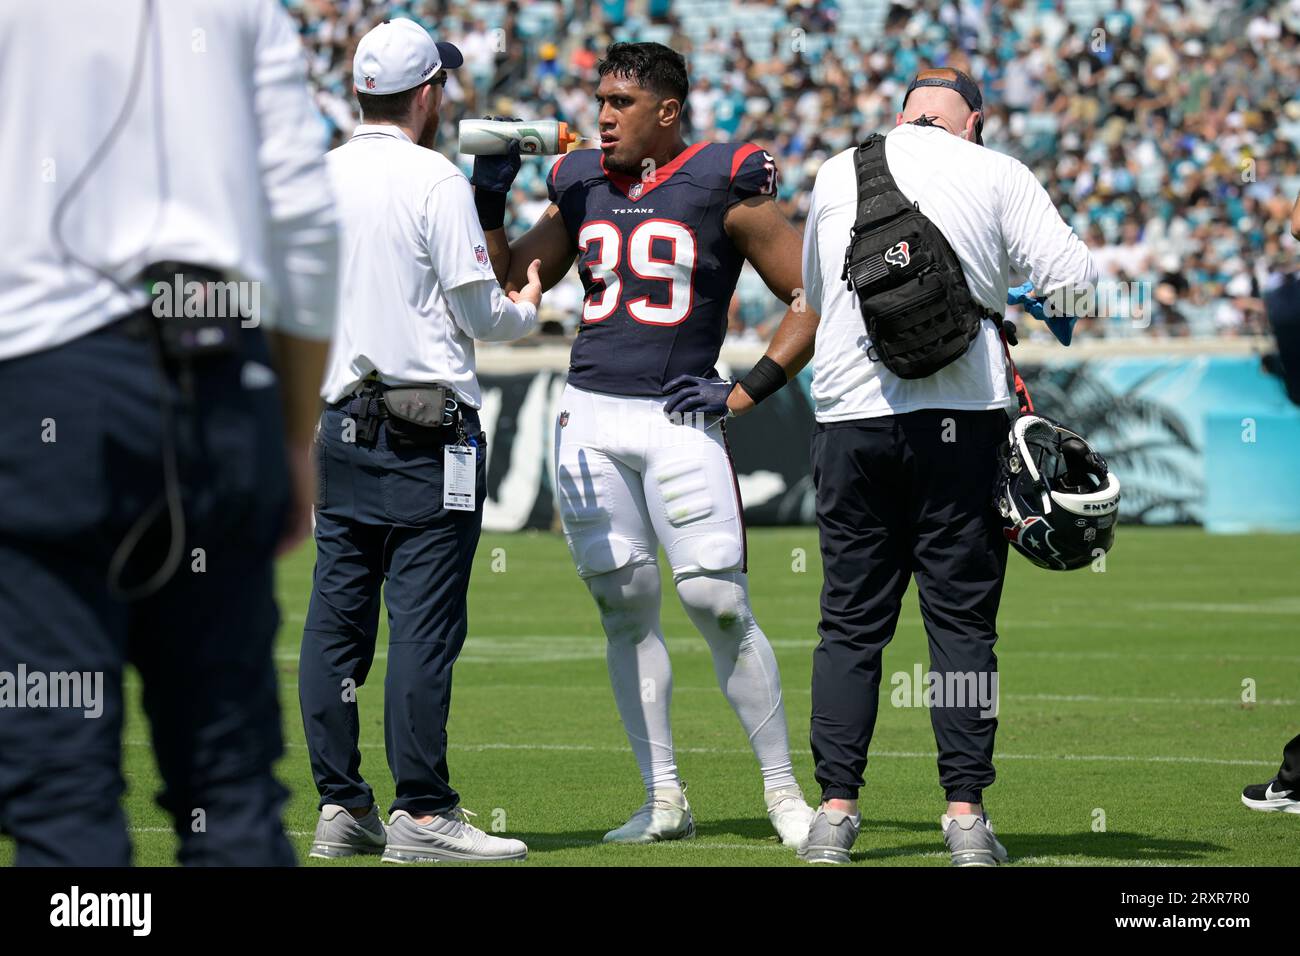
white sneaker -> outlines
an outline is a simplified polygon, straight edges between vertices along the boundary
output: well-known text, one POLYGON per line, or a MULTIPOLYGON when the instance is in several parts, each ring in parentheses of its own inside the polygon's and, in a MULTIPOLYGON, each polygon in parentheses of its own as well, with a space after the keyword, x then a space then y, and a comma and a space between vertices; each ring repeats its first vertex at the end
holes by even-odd
POLYGON ((521 841, 492 836, 470 824, 467 819, 472 813, 459 807, 454 810, 434 817, 429 823, 419 825, 406 810, 395 810, 390 817, 387 844, 382 857, 383 862, 402 863, 435 862, 444 860, 488 862, 525 859, 528 847, 521 841))
POLYGON ((765 800, 769 818, 783 845, 797 848, 804 842, 808 834, 815 810, 806 804, 800 788, 795 786, 765 792, 765 800))
POLYGON ((382 852, 386 844, 385 827, 373 805, 365 816, 356 819, 345 807, 328 803, 322 808, 309 853, 309 857, 330 859, 347 857, 359 854, 377 854, 382 852))
POLYGON ((695 836, 695 826, 691 812, 682 790, 660 790, 639 809, 632 816, 624 825, 607 833, 602 842, 615 843, 641 844, 670 840, 687 839, 695 836))

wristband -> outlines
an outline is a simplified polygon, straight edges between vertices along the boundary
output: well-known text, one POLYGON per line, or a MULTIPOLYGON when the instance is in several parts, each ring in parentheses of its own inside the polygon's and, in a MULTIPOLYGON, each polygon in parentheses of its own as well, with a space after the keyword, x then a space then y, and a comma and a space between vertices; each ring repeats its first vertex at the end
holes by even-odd
POLYGON ((783 368, 765 354, 738 384, 756 404, 778 391, 787 383, 787 377, 783 368))
POLYGON ((504 192, 497 192, 474 188, 474 200, 479 222, 485 232, 503 228, 507 203, 508 194, 504 192))

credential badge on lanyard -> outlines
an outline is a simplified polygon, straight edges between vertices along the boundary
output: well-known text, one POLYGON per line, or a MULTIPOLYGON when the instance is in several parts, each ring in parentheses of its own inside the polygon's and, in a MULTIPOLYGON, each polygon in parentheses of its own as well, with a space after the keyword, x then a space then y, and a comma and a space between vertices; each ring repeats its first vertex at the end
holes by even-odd
POLYGON ((462 431, 456 443, 444 445, 443 482, 443 507, 449 510, 474 511, 476 506, 476 447, 467 441, 462 431))

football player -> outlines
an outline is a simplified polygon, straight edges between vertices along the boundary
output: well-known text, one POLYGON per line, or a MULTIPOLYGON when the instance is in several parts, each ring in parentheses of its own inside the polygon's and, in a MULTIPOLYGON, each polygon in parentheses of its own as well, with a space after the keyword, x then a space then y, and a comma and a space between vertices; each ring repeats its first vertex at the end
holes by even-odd
POLYGON ((682 605, 709 645, 720 687, 736 712, 759 762, 769 817, 784 844, 796 846, 805 838, 812 814, 793 775, 777 660, 749 605, 742 506, 722 421, 776 391, 809 360, 817 317, 801 309, 801 236, 774 204, 779 179, 773 157, 752 143, 684 143, 680 126, 689 83, 683 57, 660 43, 615 43, 598 67, 599 148, 572 151, 556 160, 547 180, 551 204, 535 225, 512 245, 502 229, 506 196, 519 166, 518 155, 476 158, 473 183, 494 269, 507 290, 527 284, 526 265, 539 258, 544 290, 561 281, 576 257, 585 297, 555 436, 555 480, 564 532, 574 561, 597 605, 607 639, 607 665, 616 702, 647 791, 647 801, 624 825, 606 834, 605 841, 640 843, 691 837, 695 828, 675 762, 669 716, 671 669, 660 621, 659 544, 663 544, 682 605), (776 296, 792 306, 766 355, 740 383, 720 380, 714 367, 725 334, 727 308, 746 259, 776 296))

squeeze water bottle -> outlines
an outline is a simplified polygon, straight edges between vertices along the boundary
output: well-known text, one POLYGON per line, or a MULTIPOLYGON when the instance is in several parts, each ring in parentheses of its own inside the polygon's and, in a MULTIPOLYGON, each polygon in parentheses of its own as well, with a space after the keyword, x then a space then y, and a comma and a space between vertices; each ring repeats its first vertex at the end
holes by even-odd
POLYGON ((521 155, 549 155, 565 153, 581 138, 576 132, 570 131, 566 123, 554 120, 522 121, 511 121, 476 119, 466 119, 459 122, 459 152, 471 155, 493 155, 506 153, 512 141, 518 141, 521 155))

